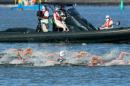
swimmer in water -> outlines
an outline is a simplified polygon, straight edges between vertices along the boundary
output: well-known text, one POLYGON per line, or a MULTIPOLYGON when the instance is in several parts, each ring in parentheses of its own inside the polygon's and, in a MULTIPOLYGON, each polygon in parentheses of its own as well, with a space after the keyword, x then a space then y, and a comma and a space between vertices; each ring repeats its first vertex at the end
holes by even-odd
POLYGON ((103 60, 102 57, 98 56, 94 55, 96 56, 93 56, 88 66, 99 66, 103 64, 103 60))
POLYGON ((7 53, 3 55, 3 56, 0 60, 0 62, 12 64, 22 64, 28 61, 29 57, 31 57, 32 53, 32 49, 30 48, 28 48, 23 50, 21 49, 8 49, 4 51, 3 52, 7 53))
POLYGON ((92 57, 92 61, 91 59, 89 66, 100 66, 98 65, 102 66, 106 66, 117 65, 127 65, 128 64, 128 60, 126 63, 124 60, 125 56, 129 54, 126 52, 121 52, 117 58, 110 61, 107 61, 103 59, 104 58, 100 56, 96 56, 92 57))
POLYGON ((28 48, 24 50, 20 49, 16 50, 16 54, 18 57, 21 53, 21 56, 29 55, 33 55, 31 54, 33 53, 31 48, 28 48))
POLYGON ((88 53, 84 51, 80 51, 80 53, 79 51, 76 57, 79 58, 84 57, 88 55, 88 53))
POLYGON ((18 60, 20 60, 24 62, 24 63, 28 61, 29 57, 31 57, 31 56, 33 52, 31 48, 28 48, 24 50, 20 49, 15 50, 16 54, 16 55, 18 58, 18 60))
POLYGON ((64 55, 65 57, 65 50, 64 52, 63 50, 59 52, 59 58, 56 60, 61 63, 65 60, 64 55))
POLYGON ((107 62, 106 61, 105 66, 118 65, 128 65, 130 60, 129 56, 130 58, 130 54, 126 52, 120 52, 119 56, 115 59, 109 62, 107 62))
POLYGON ((46 56, 46 62, 45 60, 44 66, 49 66, 60 65, 64 60, 64 55, 65 55, 64 51, 59 51, 61 52, 57 52, 45 53, 47 54, 43 57, 45 58, 46 56))

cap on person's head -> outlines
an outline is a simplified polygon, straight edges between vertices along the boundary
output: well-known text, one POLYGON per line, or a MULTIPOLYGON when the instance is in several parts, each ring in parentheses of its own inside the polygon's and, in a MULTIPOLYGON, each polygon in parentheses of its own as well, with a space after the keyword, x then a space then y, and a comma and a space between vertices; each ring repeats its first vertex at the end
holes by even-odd
POLYGON ((45 6, 42 6, 42 10, 45 10, 45 6))
POLYGON ((62 56, 66 55, 65 54, 65 51, 61 50, 63 51, 60 51, 59 55, 62 56))
POLYGON ((106 19, 109 19, 111 17, 108 15, 106 15, 106 19))
POLYGON ((57 11, 60 9, 57 7, 54 9, 57 11))

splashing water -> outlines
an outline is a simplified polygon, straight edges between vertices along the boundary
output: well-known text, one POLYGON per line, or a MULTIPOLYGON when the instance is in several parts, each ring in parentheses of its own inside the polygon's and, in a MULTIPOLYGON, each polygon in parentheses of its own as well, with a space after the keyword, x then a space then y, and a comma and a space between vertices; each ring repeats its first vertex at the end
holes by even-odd
MULTIPOLYGON (((96 58, 100 57, 100 59, 101 59, 105 62, 107 63, 100 64, 102 63, 97 63, 101 65, 98 66, 102 66, 119 65, 126 65, 126 61, 128 66, 129 62, 129 59, 130 55, 124 56, 125 57, 121 60, 117 60, 118 56, 119 56, 120 52, 119 48, 116 48, 112 49, 108 52, 100 56, 86 51, 78 51, 68 50, 65 48, 61 48, 63 49, 59 49, 59 51, 51 52, 53 51, 45 51, 34 49, 33 50, 33 54, 31 55, 26 55, 21 57, 21 60, 17 55, 16 53, 17 49, 9 49, 5 50, 2 52, 1 53, 0 64, 25 64, 30 65, 30 64, 34 66, 47 66, 64 65, 89 65, 92 61, 93 57, 98 57, 96 58), (60 57, 61 61, 58 60, 60 57)), ((97 62, 99 62, 98 60, 97 62)))
POLYGON ((109 52, 105 54, 102 56, 104 59, 104 60, 109 61, 117 58, 119 53, 120 53, 119 48, 115 48, 113 49, 109 52))

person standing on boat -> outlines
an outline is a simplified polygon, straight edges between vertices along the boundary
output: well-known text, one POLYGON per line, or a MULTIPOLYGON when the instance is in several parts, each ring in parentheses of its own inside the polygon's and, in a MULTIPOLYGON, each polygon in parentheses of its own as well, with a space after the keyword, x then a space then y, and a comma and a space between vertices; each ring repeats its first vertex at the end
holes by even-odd
POLYGON ((46 6, 42 6, 42 10, 41 21, 41 28, 43 32, 48 32, 48 28, 49 20, 49 12, 46 6))
POLYGON ((56 25, 58 28, 62 28, 64 32, 65 31, 68 32, 69 30, 65 23, 64 19, 62 18, 62 14, 63 14, 62 10, 61 10, 57 7, 56 7, 53 15, 54 19, 54 21, 56 25))
POLYGON ((100 28, 100 30, 106 29, 110 29, 113 28, 113 22, 112 18, 108 15, 106 15, 105 22, 100 28))
POLYGON ((63 21, 67 20, 66 19, 66 11, 64 5, 61 5, 59 11, 60 9, 60 15, 63 21))

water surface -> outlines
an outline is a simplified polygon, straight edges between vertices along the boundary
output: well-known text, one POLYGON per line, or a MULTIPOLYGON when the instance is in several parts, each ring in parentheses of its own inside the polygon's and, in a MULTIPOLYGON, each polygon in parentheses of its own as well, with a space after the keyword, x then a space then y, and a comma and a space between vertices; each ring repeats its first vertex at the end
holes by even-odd
MULTIPOLYGON (((1 65, 0 68, 0 85, 3 86, 67 86, 65 85, 72 86, 123 86, 129 86, 130 84, 130 77, 129 79, 130 73, 130 66, 117 66, 101 67, 97 67, 77 66, 66 66, 40 67, 33 67, 25 66, 21 67, 16 65, 17 66, 5 65, 6 66, 1 65)), ((101 56, 106 55, 112 51, 114 55, 118 56, 118 53, 122 51, 130 53, 130 45, 128 44, 87 44, 83 43, 79 44, 57 44, 37 43, 0 43, 0 53, 9 49, 15 48, 16 49, 21 49, 32 48, 34 52, 42 52, 43 56, 46 56, 45 52, 61 52, 59 51, 64 50, 68 53, 82 51, 86 51, 92 54, 93 55, 99 55, 101 56)), ((120 21, 121 23, 120 27, 125 26, 123 27, 127 27, 130 26, 130 20, 128 19, 130 15, 130 6, 126 6, 124 11, 122 13, 120 10, 118 6, 77 6, 76 8, 79 12, 80 14, 91 22, 95 27, 99 27, 103 23, 105 15, 109 14, 114 20, 115 21, 120 21)), ((35 29, 37 24, 37 20, 36 13, 35 11, 22 11, 20 12, 16 10, 8 8, 9 7, 0 7, 0 30, 4 30, 8 28, 19 27, 26 27, 35 29)), ((40 57, 41 53, 40 56, 38 53, 39 57, 40 57)), ((71 55, 67 57, 69 57, 72 55, 70 54, 71 55)))

